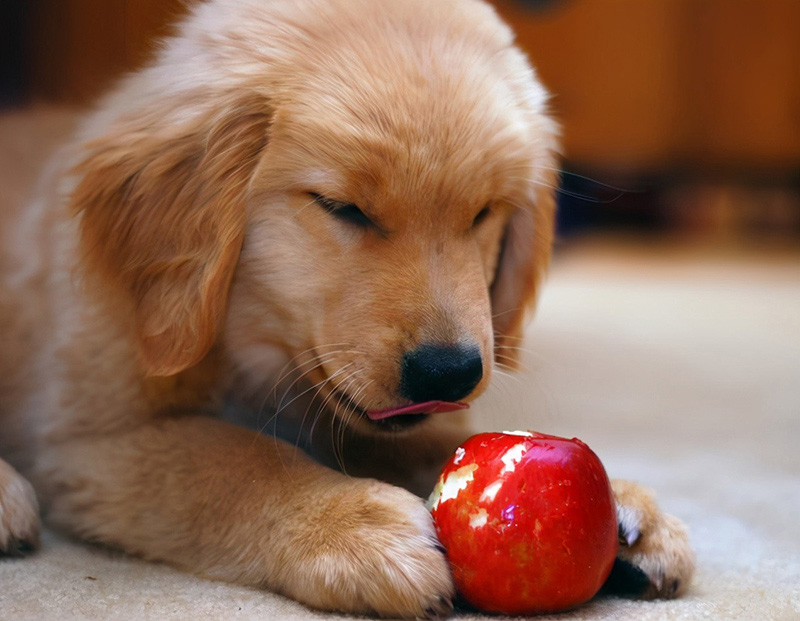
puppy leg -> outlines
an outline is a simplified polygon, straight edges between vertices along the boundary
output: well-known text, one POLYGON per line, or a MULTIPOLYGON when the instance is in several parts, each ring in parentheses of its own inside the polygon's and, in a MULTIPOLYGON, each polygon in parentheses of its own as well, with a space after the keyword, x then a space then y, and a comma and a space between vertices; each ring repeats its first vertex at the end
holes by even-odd
POLYGON ((5 462, 0 459, 0 556, 23 556, 38 547, 40 526, 38 505, 35 493, 30 483, 5 462))
POLYGON ((438 547, 430 516, 419 499, 404 490, 370 479, 353 479, 319 465, 286 443, 202 416, 157 421, 119 435, 77 439, 49 447, 47 453, 55 460, 43 465, 42 479, 48 481, 48 518, 70 532, 214 578, 273 589, 316 608, 391 616, 436 616, 450 612, 453 586, 447 562, 438 547))
POLYGON ((620 548, 617 560, 605 588, 611 592, 645 598, 672 598, 680 595, 687 589, 695 570, 695 555, 689 543, 687 529, 680 520, 660 510, 651 491, 635 483, 621 480, 613 480, 612 485, 616 497, 620 539, 620 548))

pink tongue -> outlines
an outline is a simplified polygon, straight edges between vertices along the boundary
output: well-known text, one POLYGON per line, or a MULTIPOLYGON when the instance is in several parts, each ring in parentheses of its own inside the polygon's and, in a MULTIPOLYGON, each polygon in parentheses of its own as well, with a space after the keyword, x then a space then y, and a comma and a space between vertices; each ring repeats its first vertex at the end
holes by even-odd
POLYGON ((366 413, 371 420, 380 420, 399 415, 423 413, 429 414, 455 411, 469 408, 468 403, 439 401, 434 400, 420 403, 415 403, 411 405, 381 410, 373 410, 366 413))

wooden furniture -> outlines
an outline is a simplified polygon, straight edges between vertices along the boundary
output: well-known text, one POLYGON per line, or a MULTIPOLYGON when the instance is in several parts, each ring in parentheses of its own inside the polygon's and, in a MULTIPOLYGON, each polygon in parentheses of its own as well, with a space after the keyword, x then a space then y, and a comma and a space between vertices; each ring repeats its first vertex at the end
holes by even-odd
POLYGON ((546 10, 530 12, 513 0, 497 0, 496 5, 517 30, 519 43, 527 50, 553 95, 552 107, 563 123, 565 150, 570 159, 594 169, 664 170, 679 167, 716 171, 746 169, 763 171, 796 169, 800 163, 800 1, 787 0, 562 0, 546 10))
MULTIPOLYGON (((517 30, 519 43, 527 50, 553 95, 552 107, 563 126, 563 141, 567 157, 580 169, 637 174, 679 170, 728 173, 743 170, 771 175, 790 174, 800 168, 800 0, 554 0, 548 8, 530 12, 517 0, 496 0, 495 5, 517 30)), ((183 14, 185 0, 20 0, 30 2, 28 43, 30 51, 31 89, 35 98, 85 103, 107 87, 113 77, 140 64, 151 50, 153 38, 168 31, 168 23, 183 14)))
POLYGON ((182 0, 20 0, 29 3, 28 14, 29 33, 27 50, 32 94, 37 99, 70 103, 88 103, 108 88, 116 77, 139 66, 148 59, 158 38, 170 32, 171 25, 185 12, 188 1, 182 0))

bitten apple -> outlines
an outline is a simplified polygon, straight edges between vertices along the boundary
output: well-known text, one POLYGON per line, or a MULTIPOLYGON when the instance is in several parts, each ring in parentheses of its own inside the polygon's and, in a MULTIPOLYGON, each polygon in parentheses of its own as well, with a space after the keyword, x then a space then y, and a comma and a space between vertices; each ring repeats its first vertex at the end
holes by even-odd
POLYGON ((505 432, 477 434, 460 446, 445 467, 429 500, 429 504, 439 537, 446 550, 458 589, 469 603, 481 610, 509 614, 528 614, 559 611, 581 604, 595 595, 609 575, 617 553, 618 537, 614 498, 607 475, 598 457, 582 441, 529 432, 505 432))

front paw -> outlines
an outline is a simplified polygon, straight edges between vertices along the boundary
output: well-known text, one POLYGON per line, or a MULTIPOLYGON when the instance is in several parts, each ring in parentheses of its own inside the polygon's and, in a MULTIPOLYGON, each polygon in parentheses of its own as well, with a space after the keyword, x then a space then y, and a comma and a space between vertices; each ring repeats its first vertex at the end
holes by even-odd
POLYGON ((5 462, 0 459, 0 556, 24 556, 37 548, 39 544, 39 530, 40 526, 37 499, 31 484, 5 462))
POLYGON ((635 483, 617 480, 612 482, 617 504, 617 514, 620 536, 620 547, 618 557, 606 587, 608 591, 650 599, 655 598, 674 598, 685 592, 695 571, 695 555, 689 543, 687 529, 679 519, 660 511, 652 492, 635 483))
POLYGON ((347 491, 320 508, 318 527, 314 535, 305 539, 304 582, 283 591, 315 608, 361 614, 375 614, 388 617, 438 618, 450 615, 455 590, 448 564, 435 533, 430 515, 419 498, 402 489, 372 480, 353 479, 347 487, 347 491))

